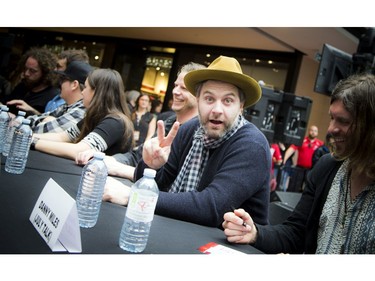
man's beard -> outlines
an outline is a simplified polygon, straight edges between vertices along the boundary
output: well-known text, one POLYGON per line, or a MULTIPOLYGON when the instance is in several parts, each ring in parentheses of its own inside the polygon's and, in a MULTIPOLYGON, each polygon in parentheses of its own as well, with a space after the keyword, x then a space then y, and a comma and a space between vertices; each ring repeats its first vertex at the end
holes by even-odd
POLYGON ((201 123, 204 129, 206 135, 210 138, 215 139, 219 139, 223 137, 234 125, 234 123, 230 124, 229 124, 225 122, 223 123, 224 127, 223 130, 210 130, 208 129, 209 125, 209 118, 207 118, 203 120, 199 114, 200 123, 201 123))
POLYGON ((28 90, 32 90, 37 87, 43 84, 41 78, 35 81, 32 81, 26 78, 23 78, 22 81, 28 90))

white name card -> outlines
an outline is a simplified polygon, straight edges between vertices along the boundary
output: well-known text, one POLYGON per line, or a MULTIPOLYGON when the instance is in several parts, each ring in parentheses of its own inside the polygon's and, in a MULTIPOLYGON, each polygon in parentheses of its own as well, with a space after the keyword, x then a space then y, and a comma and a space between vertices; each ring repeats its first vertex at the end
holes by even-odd
POLYGON ((29 219, 35 228, 51 249, 53 252, 62 251, 68 251, 74 253, 78 253, 82 252, 81 240, 77 209, 75 200, 58 185, 54 180, 50 178, 41 193, 34 207, 29 219))

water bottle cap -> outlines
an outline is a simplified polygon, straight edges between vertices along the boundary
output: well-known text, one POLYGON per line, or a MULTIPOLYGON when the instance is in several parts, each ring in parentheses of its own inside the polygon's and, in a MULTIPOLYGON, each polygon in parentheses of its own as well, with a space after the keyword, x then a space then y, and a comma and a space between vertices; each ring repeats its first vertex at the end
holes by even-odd
POLYGON ((21 116, 25 116, 26 114, 26 112, 24 111, 18 111, 18 115, 21 116))
POLYGON ((22 124, 24 124, 28 125, 32 122, 28 119, 23 119, 22 122, 22 124))
POLYGON ((9 109, 6 105, 1 105, 1 111, 7 111, 5 112, 9 111, 9 109))
POLYGON ((94 152, 94 158, 100 159, 104 159, 105 155, 105 153, 101 152, 94 152))
POLYGON ((146 176, 154 178, 156 175, 156 171, 152 169, 148 168, 147 168, 145 169, 144 170, 143 175, 146 176))

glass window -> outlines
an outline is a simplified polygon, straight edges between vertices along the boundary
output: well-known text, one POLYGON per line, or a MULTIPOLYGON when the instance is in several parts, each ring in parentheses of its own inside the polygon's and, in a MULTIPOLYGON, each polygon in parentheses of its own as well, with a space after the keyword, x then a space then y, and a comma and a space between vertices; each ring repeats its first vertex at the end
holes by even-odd
POLYGON ((169 79, 170 70, 172 66, 173 59, 169 57, 157 56, 148 56, 146 59, 146 66, 141 86, 141 91, 157 96, 162 102, 165 96, 168 85, 169 79))

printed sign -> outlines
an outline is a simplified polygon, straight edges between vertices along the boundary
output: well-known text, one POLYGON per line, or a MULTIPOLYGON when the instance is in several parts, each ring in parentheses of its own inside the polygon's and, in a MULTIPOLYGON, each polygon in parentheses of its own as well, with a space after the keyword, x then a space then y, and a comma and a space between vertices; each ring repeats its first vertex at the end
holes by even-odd
POLYGON ((81 240, 78 216, 75 200, 62 188, 52 179, 50 178, 41 193, 34 207, 29 219, 35 228, 51 249, 53 251, 67 251, 75 253, 79 253, 82 252, 81 240))

